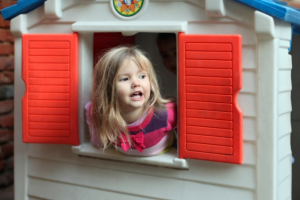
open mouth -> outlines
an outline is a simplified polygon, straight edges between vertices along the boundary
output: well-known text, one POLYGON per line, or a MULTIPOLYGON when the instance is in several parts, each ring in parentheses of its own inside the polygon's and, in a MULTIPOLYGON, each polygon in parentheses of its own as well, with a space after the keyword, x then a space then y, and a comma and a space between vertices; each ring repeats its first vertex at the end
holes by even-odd
POLYGON ((138 91, 134 93, 130 96, 131 98, 132 99, 140 99, 143 95, 143 93, 139 91, 138 91))

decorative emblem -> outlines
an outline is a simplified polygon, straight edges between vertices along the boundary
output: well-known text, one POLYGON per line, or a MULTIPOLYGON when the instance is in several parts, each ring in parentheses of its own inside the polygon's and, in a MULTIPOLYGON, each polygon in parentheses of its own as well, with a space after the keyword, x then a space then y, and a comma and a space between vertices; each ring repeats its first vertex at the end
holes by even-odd
POLYGON ((138 13, 141 9, 143 5, 144 0, 112 0, 113 2, 113 6, 118 13, 123 16, 128 17, 132 16, 138 13))

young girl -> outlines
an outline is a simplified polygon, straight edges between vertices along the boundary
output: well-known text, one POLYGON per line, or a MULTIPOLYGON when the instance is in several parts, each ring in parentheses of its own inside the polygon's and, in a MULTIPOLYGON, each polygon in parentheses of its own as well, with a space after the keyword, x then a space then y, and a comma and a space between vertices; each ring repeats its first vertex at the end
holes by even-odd
POLYGON ((155 73, 152 64, 142 51, 134 47, 123 47, 114 48, 105 53, 97 63, 94 70, 93 83, 93 89, 90 102, 85 106, 87 124, 88 124, 91 137, 91 141, 94 145, 104 149, 111 145, 115 146, 117 150, 125 154, 137 156, 150 156, 159 154, 164 152, 171 147, 174 141, 174 135, 172 130, 176 127, 176 105, 168 100, 162 98, 159 89, 155 73))

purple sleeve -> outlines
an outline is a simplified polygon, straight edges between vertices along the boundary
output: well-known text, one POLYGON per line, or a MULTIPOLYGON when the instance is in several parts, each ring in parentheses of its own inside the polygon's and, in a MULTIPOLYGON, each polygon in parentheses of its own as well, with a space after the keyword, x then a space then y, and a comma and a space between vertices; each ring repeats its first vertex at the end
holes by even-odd
POLYGON ((91 143, 92 143, 96 146, 100 148, 104 146, 103 145, 99 138, 97 133, 92 124, 91 111, 92 106, 92 102, 88 102, 85 106, 86 120, 89 130, 91 138, 91 143))

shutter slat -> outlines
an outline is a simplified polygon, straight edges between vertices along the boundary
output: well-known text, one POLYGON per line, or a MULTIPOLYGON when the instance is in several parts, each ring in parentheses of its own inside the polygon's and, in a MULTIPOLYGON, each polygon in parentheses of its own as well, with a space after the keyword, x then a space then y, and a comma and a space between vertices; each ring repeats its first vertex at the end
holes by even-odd
POLYGON ((65 85, 69 85, 70 81, 68 78, 29 78, 28 81, 28 85, 60 85, 64 86, 65 85))
POLYGON ((215 94, 223 94, 227 95, 228 94, 232 94, 232 87, 226 86, 216 86, 198 85, 192 85, 188 84, 190 85, 186 85, 186 92, 193 93, 198 93, 215 94))
POLYGON ((232 123, 231 121, 221 120, 206 119, 196 118, 187 118, 187 120, 186 125, 190 126, 205 127, 217 128, 228 129, 232 129, 232 123))
POLYGON ((212 52, 201 52, 187 51, 186 54, 186 59, 191 59, 208 60, 231 60, 232 58, 232 53, 226 52, 216 52, 218 53, 212 52))
POLYGON ((29 58, 29 62, 32 63, 69 63, 70 61, 69 56, 30 56, 29 58))
POLYGON ((70 54, 69 49, 30 49, 29 52, 29 56, 68 56, 70 54))
POLYGON ((187 143, 187 145, 186 149, 190 151, 201 152, 209 153, 218 154, 232 155, 233 153, 233 149, 232 147, 228 147, 216 145, 199 144, 193 143, 187 143))
POLYGON ((58 122, 62 123, 62 122, 66 123, 70 121, 70 117, 69 116, 53 115, 29 115, 29 122, 58 122))
POLYGON ((197 76, 202 77, 200 76, 207 77, 218 77, 231 78, 232 76, 232 70, 230 69, 215 69, 197 68, 187 68, 186 71, 186 75, 191 76, 197 76))
POLYGON ((196 102, 188 101, 186 107, 188 109, 208 110, 213 111, 231 112, 232 110, 232 104, 218 103, 200 102, 196 102))
POLYGON ((232 78, 219 78, 207 77, 191 76, 187 76, 186 83, 188 84, 203 85, 207 85, 224 86, 231 86, 232 84, 232 78))
POLYGON ((191 101, 206 102, 224 103, 232 103, 232 96, 230 95, 225 95, 211 94, 187 93, 186 96, 187 101, 191 101))
POLYGON ((32 94, 34 93, 29 93, 28 95, 28 99, 31 100, 64 100, 69 101, 70 99, 70 95, 66 93, 36 93, 32 94))
POLYGON ((200 110, 187 109, 187 117, 194 118, 202 118, 211 119, 226 120, 231 121, 232 119, 232 112, 218 112, 214 111, 200 110))
POLYGON ((220 52, 227 51, 231 52, 232 50, 232 45, 229 43, 225 44, 215 43, 186 43, 186 50, 189 51, 207 51, 220 52))
POLYGON ((190 126, 186 126, 186 134, 192 134, 203 135, 207 135, 219 137, 226 137, 231 138, 233 135, 233 131, 230 129, 222 129, 207 127, 200 127, 190 126))
POLYGON ((69 86, 32 86, 29 88, 29 92, 43 93, 47 92, 48 93, 69 93, 69 86))
POLYGON ((29 77, 30 78, 69 78, 70 74, 68 71, 31 71, 28 73, 29 77))
MULTIPOLYGON (((67 41, 61 41, 57 42, 53 41, 44 41, 40 40, 42 41, 30 41, 28 46, 29 46, 30 49, 69 49, 70 47, 70 43, 67 41)), ((47 40, 46 37, 45 40, 47 40)))
POLYGON ((37 70, 52 71, 68 71, 69 69, 69 65, 67 64, 49 64, 31 63, 29 66, 29 70, 33 70, 33 71, 37 70))
POLYGON ((28 114, 45 115, 69 115, 70 113, 70 112, 69 108, 31 108, 30 110, 29 108, 28 114))
POLYGON ((32 137, 36 136, 38 138, 33 142, 37 143, 41 143, 43 142, 39 140, 41 140, 40 137, 48 137, 53 138, 51 137, 62 138, 66 138, 70 137, 70 131, 66 130, 54 130, 56 131, 50 130, 45 130, 33 129, 29 129, 29 135, 32 137))
POLYGON ((51 130, 69 130, 70 128, 70 124, 68 123, 45 123, 33 122, 29 122, 29 129, 34 129, 51 130))
POLYGON ((195 135, 187 134, 187 142, 201 144, 207 144, 214 145, 227 146, 231 147, 233 144, 233 139, 231 138, 215 137, 211 136, 195 135))
POLYGON ((70 104, 70 102, 68 101, 53 101, 37 100, 31 100, 29 101, 28 102, 28 107, 38 107, 55 108, 69 108, 70 104))
POLYGON ((213 60, 186 60, 185 64, 186 66, 186 68, 205 68, 222 69, 231 69, 232 67, 232 61, 213 60))

